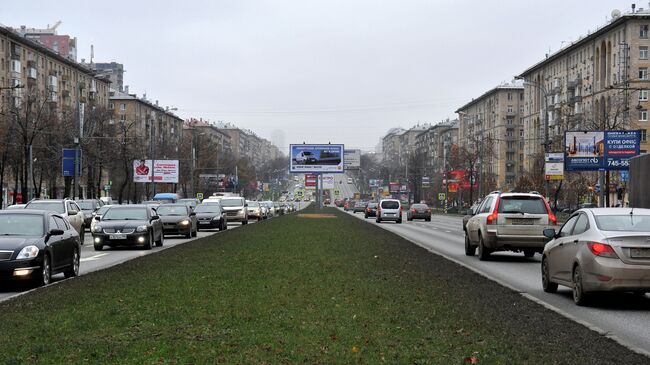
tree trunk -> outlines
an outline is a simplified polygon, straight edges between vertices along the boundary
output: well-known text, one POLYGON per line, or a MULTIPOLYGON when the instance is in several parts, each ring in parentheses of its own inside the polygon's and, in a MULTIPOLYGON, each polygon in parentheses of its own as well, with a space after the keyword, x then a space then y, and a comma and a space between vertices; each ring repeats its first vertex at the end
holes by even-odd
POLYGON ((560 180, 560 182, 556 190, 555 191, 554 198, 553 211, 556 212, 557 212, 557 201, 563 184, 563 180, 560 180))

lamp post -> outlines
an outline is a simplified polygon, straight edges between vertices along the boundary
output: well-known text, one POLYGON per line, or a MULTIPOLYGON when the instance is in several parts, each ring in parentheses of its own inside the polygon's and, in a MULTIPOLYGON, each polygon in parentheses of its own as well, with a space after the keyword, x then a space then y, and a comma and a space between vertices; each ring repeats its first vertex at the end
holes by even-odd
MULTIPOLYGON (((548 108, 548 94, 547 90, 544 85, 537 82, 525 80, 523 77, 517 76, 514 78, 517 80, 523 80, 525 85, 536 87, 544 96, 544 141, 542 144, 544 148, 545 155, 550 152, 552 141, 549 140, 549 131, 548 108)), ((545 195, 546 199, 550 199, 550 191, 549 180, 545 178, 545 195)))

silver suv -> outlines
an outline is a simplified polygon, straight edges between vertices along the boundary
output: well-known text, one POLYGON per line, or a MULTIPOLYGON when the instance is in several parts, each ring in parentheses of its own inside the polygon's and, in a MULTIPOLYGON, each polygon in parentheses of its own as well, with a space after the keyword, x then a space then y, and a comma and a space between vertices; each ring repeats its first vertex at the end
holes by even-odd
POLYGON ((506 251, 523 252, 526 257, 532 257, 537 252, 542 253, 545 244, 550 240, 543 235, 544 229, 554 226, 557 222, 546 201, 539 193, 502 193, 497 191, 487 195, 474 214, 467 223, 465 231, 465 255, 474 256, 478 247, 479 260, 487 260, 493 251, 506 251))
POLYGON ((402 223, 402 210, 401 201, 394 199, 384 199, 379 202, 377 211, 376 222, 379 223, 383 221, 394 221, 397 223, 402 223))

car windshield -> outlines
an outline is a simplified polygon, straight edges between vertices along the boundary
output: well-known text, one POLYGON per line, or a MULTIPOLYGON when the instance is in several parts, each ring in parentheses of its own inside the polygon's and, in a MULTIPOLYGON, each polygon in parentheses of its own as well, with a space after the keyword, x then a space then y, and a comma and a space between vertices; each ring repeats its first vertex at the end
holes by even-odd
POLYGON ((311 156, 312 154, 312 152, 306 152, 308 151, 302 153, 306 156, 311 156))
POLYGON ((221 199, 221 206, 224 207, 237 207, 245 205, 243 199, 239 198, 237 199, 233 199, 223 198, 225 199, 221 199))
POLYGON ((650 232, 650 215, 642 215, 627 214, 623 215, 596 215, 595 218, 598 228, 603 231, 617 231, 640 232, 650 232))
POLYGON ((102 215, 106 213, 106 211, 112 206, 103 206, 96 211, 96 215, 102 216, 102 215))
POLYGON ((428 207, 427 205, 423 204, 414 204, 410 207, 417 209, 427 209, 428 207))
POLYGON ((385 201, 381 202, 381 208, 386 209, 398 209, 399 207, 399 203, 396 201, 385 201))
POLYGON ((179 203, 183 203, 190 206, 195 207, 198 205, 197 201, 193 199, 181 199, 180 198, 179 203))
POLYGON ((535 196, 502 196, 500 199, 498 211, 500 213, 514 213, 543 214, 548 214, 546 206, 542 198, 535 196))
POLYGON ((123 208, 113 207, 104 214, 102 218, 103 221, 118 220, 148 220, 147 212, 145 207, 135 207, 123 208))
POLYGON ((77 203, 83 211, 84 210, 95 210, 96 206, 96 202, 94 201, 77 201, 77 203))
POLYGON ((43 216, 34 214, 4 214, 0 216, 0 236, 44 236, 43 221, 43 216))
POLYGON ((30 203, 25 207, 28 209, 32 209, 50 211, 63 214, 65 211, 64 203, 59 201, 35 201, 30 203))
POLYGON ((248 202, 249 209, 250 208, 254 207, 258 207, 261 205, 257 202, 248 202))
POLYGON ((370 208, 376 208, 378 205, 378 203, 369 203, 368 206, 370 208))
POLYGON ((196 207, 195 212, 200 213, 217 213, 217 214, 221 212, 220 207, 218 204, 214 204, 208 205, 201 204, 196 207))
POLYGON ((188 209, 185 205, 181 206, 169 206, 161 205, 156 210, 159 216, 187 216, 188 214, 187 209, 188 209))

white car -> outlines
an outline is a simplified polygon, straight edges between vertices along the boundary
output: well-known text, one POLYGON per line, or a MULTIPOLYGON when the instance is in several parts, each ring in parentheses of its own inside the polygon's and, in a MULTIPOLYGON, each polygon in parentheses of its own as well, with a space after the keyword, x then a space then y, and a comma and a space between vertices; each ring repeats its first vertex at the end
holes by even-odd
POLYGON ((302 164, 306 164, 313 163, 317 161, 317 159, 313 153, 314 152, 308 151, 301 151, 295 156, 294 161, 297 163, 302 164))
POLYGON ((401 202, 396 199, 384 199, 379 202, 377 211, 376 220, 377 223, 381 223, 383 221, 394 221, 399 224, 403 223, 402 222, 402 209, 401 202))

